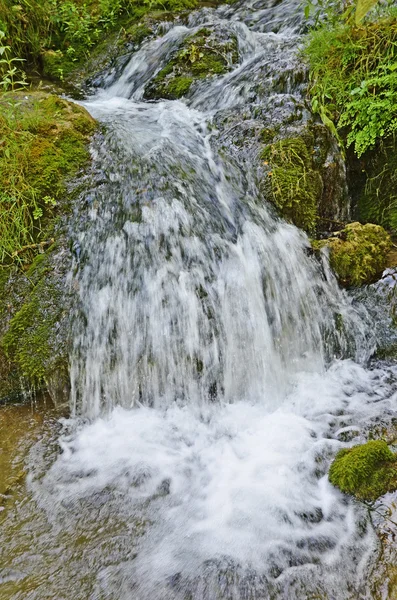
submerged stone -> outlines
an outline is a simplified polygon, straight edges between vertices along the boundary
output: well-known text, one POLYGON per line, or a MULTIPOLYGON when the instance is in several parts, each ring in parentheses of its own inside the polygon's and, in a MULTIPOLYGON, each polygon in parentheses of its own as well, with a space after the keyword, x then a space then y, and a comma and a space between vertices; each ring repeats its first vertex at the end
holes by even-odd
POLYGON ((341 284, 347 286, 358 286, 374 282, 387 266, 388 254, 391 247, 391 240, 389 234, 380 226, 373 224, 362 224, 356 222, 348 224, 345 228, 326 240, 314 241, 312 246, 316 249, 329 248, 330 264, 341 284))
POLYGON ((339 451, 330 467, 329 478, 331 483, 345 493, 354 496, 361 501, 373 501, 386 493, 397 489, 397 466, 396 461, 397 457, 389 448, 386 442, 381 440, 376 440, 348 449, 343 449, 339 451))

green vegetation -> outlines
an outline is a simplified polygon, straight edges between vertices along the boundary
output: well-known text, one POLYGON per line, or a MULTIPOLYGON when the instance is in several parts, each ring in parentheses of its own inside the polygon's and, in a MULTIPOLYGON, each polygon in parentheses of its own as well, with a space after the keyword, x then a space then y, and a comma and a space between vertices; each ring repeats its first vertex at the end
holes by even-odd
POLYGON ((178 99, 186 94, 195 80, 202 79, 211 75, 217 75, 225 73, 238 58, 236 38, 222 40, 214 29, 205 28, 184 40, 183 46, 170 61, 156 76, 145 91, 145 98, 157 98, 178 99))
POLYGON ((179 11, 195 7, 198 0, 89 0, 85 2, 81 0, 1 0, 0 5, 0 31, 4 32, 6 41, 11 50, 11 56, 26 60, 28 67, 41 70, 43 66, 46 73, 61 79, 89 54, 90 50, 110 32, 125 25, 129 27, 151 11, 158 9, 165 11, 179 11))
POLYGON ((88 163, 89 155, 87 143, 97 124, 83 108, 53 95, 36 92, 34 93, 9 93, 0 97, 0 177, 2 184, 0 195, 0 263, 4 263, 16 256, 20 256, 21 249, 43 240, 49 234, 45 230, 50 218, 56 215, 57 204, 65 192, 67 178, 72 177, 88 163))
POLYGON ((44 382, 54 378, 54 372, 60 381, 67 369, 65 329, 60 326, 64 319, 65 291, 62 286, 59 261, 54 272, 53 255, 56 221, 59 214, 65 214, 68 205, 66 201, 68 180, 75 176, 88 164, 90 157, 88 143, 97 125, 84 108, 51 94, 24 91, 3 93, 0 98, 0 176, 2 183, 0 196, 0 398, 17 399, 22 388, 29 389, 41 387, 44 382))
POLYGON ((325 240, 313 241, 313 246, 316 250, 328 246, 330 253, 330 264, 338 278, 340 283, 346 286, 358 286, 375 281, 385 268, 387 261, 387 255, 391 248, 391 238, 381 226, 370 224, 362 225, 357 222, 348 224, 342 231, 325 240))
POLYGON ((396 455, 390 450, 385 441, 377 440, 348 449, 343 449, 339 451, 329 470, 329 481, 343 492, 354 496, 358 499, 364 501, 373 501, 386 493, 397 489, 397 478, 396 455))
POLYGON ((36 257, 26 274, 29 284, 26 283, 24 300, 18 310, 10 319, 7 330, 1 341, 1 345, 8 359, 17 365, 21 374, 29 380, 30 384, 39 385, 45 377, 54 367, 54 361, 60 362, 60 354, 54 352, 54 332, 56 324, 61 319, 64 291, 56 288, 49 276, 51 269, 51 262, 48 254, 41 254, 36 257))
POLYGON ((394 133, 397 128, 397 72, 396 68, 397 44, 397 24, 395 8, 389 8, 374 21, 367 21, 363 26, 354 24, 351 19, 345 20, 333 12, 333 17, 311 31, 305 51, 305 55, 309 63, 311 83, 310 91, 313 110, 319 113, 325 123, 341 136, 346 142, 347 146, 353 145, 358 158, 380 140, 394 133))
MULTIPOLYGON (((309 90, 313 111, 319 114, 324 123, 347 151, 349 185, 353 200, 352 206, 354 217, 364 223, 375 223, 397 232, 397 148, 396 141, 397 117, 397 8, 391 3, 378 3, 374 0, 358 0, 357 5, 351 1, 344 3, 332 3, 327 0, 320 0, 319 4, 324 8, 325 17, 317 13, 316 24, 308 34, 304 55, 310 68, 310 83, 309 90)), ((308 9, 315 4, 308 3, 308 9)))
MULTIPOLYGON (((356 201, 355 212, 358 219, 363 222, 370 222, 377 223, 395 232, 397 231, 397 149, 395 136, 394 135, 378 144, 376 152, 367 152, 365 159, 365 171, 366 181, 359 193, 356 201)), ((353 183, 356 174, 354 171, 351 178, 353 183)))
POLYGON ((283 217, 291 221, 297 226, 302 228, 309 232, 315 229, 317 217, 317 206, 322 190, 322 181, 319 172, 313 168, 313 156, 309 153, 308 142, 302 137, 286 138, 266 146, 262 152, 261 157, 270 170, 266 173, 271 182, 270 184, 273 202, 280 211, 283 217))

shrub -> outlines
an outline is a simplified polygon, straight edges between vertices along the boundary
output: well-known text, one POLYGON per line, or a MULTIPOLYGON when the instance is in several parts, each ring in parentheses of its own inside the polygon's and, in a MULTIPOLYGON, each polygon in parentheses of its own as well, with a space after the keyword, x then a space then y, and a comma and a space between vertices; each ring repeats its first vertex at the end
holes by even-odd
POLYGON ((88 54, 89 50, 102 39, 103 35, 125 22, 137 21, 150 11, 155 9, 177 11, 194 8, 198 0, 89 0, 85 2, 77 0, 0 0, 0 30, 4 31, 14 57, 26 60, 28 64, 41 69, 43 58, 45 62, 56 54, 57 64, 56 72, 47 69, 47 74, 56 75, 61 78, 88 54), (52 56, 46 53, 52 51, 52 56))

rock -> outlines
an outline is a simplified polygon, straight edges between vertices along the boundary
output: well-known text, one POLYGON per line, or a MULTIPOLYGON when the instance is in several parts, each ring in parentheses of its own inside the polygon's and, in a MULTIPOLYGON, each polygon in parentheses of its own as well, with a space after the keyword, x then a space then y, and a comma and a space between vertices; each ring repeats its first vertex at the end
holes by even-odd
POLYGON ((355 222, 347 225, 344 229, 325 240, 316 241, 312 243, 314 249, 328 248, 331 267, 335 273, 340 283, 345 286, 358 286, 374 282, 381 275, 387 264, 388 253, 391 248, 391 240, 389 234, 380 226, 373 224, 362 224, 355 222))
POLYGON ((159 72, 145 88, 145 99, 177 99, 187 94, 193 82, 210 76, 219 75, 227 72, 238 59, 237 43, 235 35, 228 36, 223 32, 208 27, 202 29, 193 35, 187 37, 180 48, 166 65, 159 72))

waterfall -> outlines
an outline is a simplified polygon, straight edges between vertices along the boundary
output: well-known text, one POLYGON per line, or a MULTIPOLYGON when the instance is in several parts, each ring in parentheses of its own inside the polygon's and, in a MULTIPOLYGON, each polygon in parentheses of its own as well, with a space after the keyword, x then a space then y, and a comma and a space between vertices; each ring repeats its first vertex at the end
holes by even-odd
POLYGON ((351 351, 356 359, 364 358, 368 349, 362 320, 330 276, 326 277, 310 252, 309 240, 300 231, 277 218, 258 188, 255 172, 242 156, 240 164, 221 154, 216 144, 218 116, 250 102, 252 83, 262 76, 269 105, 279 85, 275 77, 288 67, 292 76, 283 97, 299 96, 301 92, 293 80, 297 37, 288 21, 277 34, 252 31, 242 22, 205 14, 195 17, 191 28, 176 26, 135 53, 116 80, 83 105, 106 126, 106 134, 93 146, 94 168, 100 175, 100 186, 96 182, 88 196, 90 219, 79 236, 80 262, 77 279, 81 304, 81 320, 77 319, 74 352, 72 358, 73 412, 93 417, 119 406, 127 408, 140 405, 164 408, 175 402, 182 404, 230 403, 246 399, 275 409, 300 370, 321 371, 330 359, 351 351), (232 30, 237 39, 241 64, 224 77, 203 82, 185 101, 143 102, 145 87, 179 41, 207 24, 232 30), (335 330, 335 317, 342 316, 348 336, 335 330))
MULTIPOLYGON (((297 3, 250 1, 219 8, 204 8, 190 15, 185 24, 165 24, 160 37, 146 41, 121 70, 106 77, 106 85, 82 103, 104 127, 92 145, 93 173, 90 189, 84 193, 73 224, 75 264, 70 277, 77 296, 71 369, 73 418, 65 421, 59 442, 62 452, 51 465, 40 443, 31 458, 29 485, 36 504, 45 516, 43 528, 35 527, 38 551, 47 557, 48 547, 58 549, 50 557, 54 566, 46 584, 57 596, 68 579, 68 597, 84 600, 296 600, 319 598, 330 600, 369 599, 365 584, 369 560, 376 552, 377 540, 364 509, 331 487, 327 477, 329 464, 339 447, 361 439, 364 423, 389 407, 397 386, 390 372, 365 367, 373 347, 373 332, 365 310, 339 289, 326 261, 322 264, 312 255, 309 240, 303 232, 279 218, 264 195, 254 157, 259 148, 249 142, 250 126, 280 123, 299 106, 304 120, 304 74, 298 52, 302 25, 297 3), (145 88, 185 37, 205 26, 232 33, 237 39, 240 60, 225 75, 200 80, 182 100, 145 101, 145 88)), ((37 557, 24 558, 23 568, 38 567, 37 557)))

